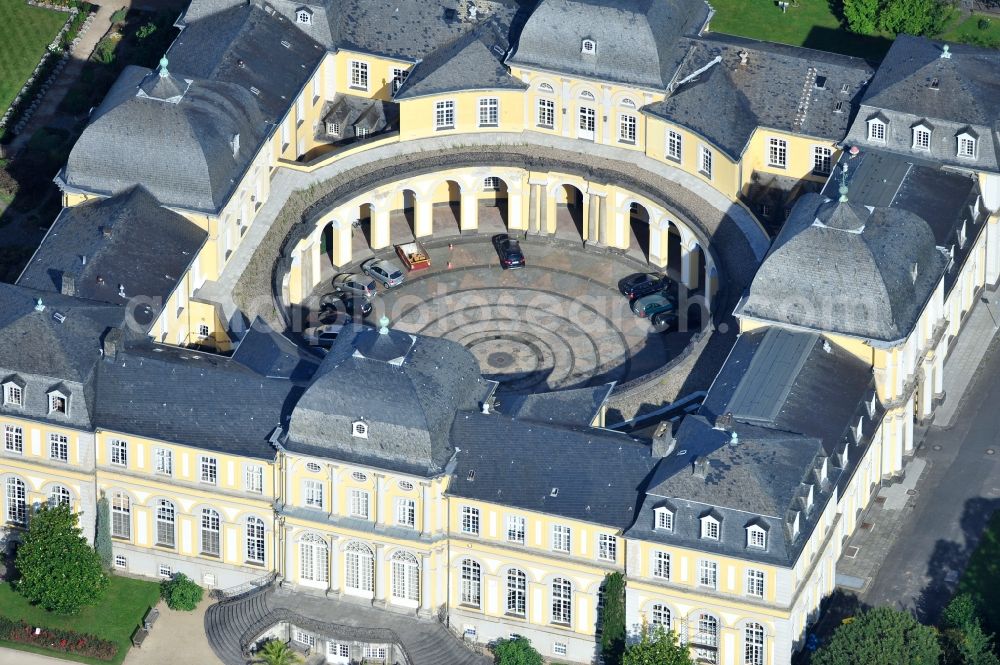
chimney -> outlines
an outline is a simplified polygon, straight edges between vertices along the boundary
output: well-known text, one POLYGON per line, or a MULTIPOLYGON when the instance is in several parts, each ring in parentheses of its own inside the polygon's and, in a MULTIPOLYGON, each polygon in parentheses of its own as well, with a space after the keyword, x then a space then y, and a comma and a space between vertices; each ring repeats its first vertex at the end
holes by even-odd
POLYGON ((75 284, 76 278, 75 274, 67 271, 64 271, 61 276, 61 294, 68 296, 75 296, 75 284))
POLYGON ((658 426, 653 434, 652 441, 651 453, 654 458, 661 458, 669 455, 675 450, 676 442, 672 434, 672 427, 670 421, 662 421, 658 426))
POLYGON ((692 472, 694 477, 704 479, 706 479, 709 468, 709 462, 707 458, 699 456, 694 459, 692 467, 692 472))
POLYGON ((117 352, 121 345, 122 337, 122 330, 119 328, 112 328, 107 330, 102 340, 102 354, 107 359, 112 359, 116 358, 117 352))

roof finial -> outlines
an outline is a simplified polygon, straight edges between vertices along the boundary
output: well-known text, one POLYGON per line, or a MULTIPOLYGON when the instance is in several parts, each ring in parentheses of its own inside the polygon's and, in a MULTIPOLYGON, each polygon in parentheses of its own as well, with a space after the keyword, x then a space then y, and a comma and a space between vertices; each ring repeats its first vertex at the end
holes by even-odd
POLYGON ((846 163, 842 165, 841 174, 841 183, 839 189, 839 202, 844 203, 848 202, 848 187, 847 183, 848 171, 848 166, 846 163))
POLYGON ((389 332, 389 325, 390 321, 387 316, 383 315, 379 321, 380 328, 379 329, 379 333, 382 335, 387 335, 389 332))
POLYGON ((950 48, 948 44, 946 43, 942 45, 942 50, 940 58, 947 59, 951 58, 950 48))
POLYGON ((41 298, 37 298, 35 305, 35 311, 40 312, 44 311, 45 310, 45 306, 42 299, 41 298))
POLYGON ((159 62, 159 77, 165 77, 169 76, 168 67, 168 60, 165 54, 161 58, 159 62))

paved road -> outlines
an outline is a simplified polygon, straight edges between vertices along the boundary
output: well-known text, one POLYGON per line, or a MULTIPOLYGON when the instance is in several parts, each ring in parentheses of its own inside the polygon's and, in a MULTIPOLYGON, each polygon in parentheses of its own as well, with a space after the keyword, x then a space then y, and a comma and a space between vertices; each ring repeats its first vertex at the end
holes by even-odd
POLYGON ((917 486, 916 505, 881 567, 861 599, 872 605, 888 605, 915 610, 922 620, 933 621, 948 598, 990 515, 1000 507, 1000 408, 1000 338, 994 338, 949 428, 931 427, 918 454, 927 460, 927 467, 917 486))

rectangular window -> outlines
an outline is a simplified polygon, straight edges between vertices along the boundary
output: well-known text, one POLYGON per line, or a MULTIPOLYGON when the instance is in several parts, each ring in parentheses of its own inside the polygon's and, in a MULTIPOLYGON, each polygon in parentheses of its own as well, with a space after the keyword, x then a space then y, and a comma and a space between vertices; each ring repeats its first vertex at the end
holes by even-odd
POLYGON ((813 173, 816 175, 830 175, 832 168, 832 149, 824 146, 815 146, 813 152, 813 173))
POLYGON ((350 492, 350 498, 349 507, 351 516, 362 519, 369 519, 369 493, 364 490, 352 489, 350 492))
POLYGON ((200 459, 200 480, 204 483, 216 484, 217 480, 217 459, 213 457, 201 456, 200 459))
POLYGON ((368 138, 370 131, 367 127, 355 126, 355 136, 360 139, 368 138))
POLYGON ((496 127, 499 123, 499 102, 497 98, 485 98, 479 100, 479 127, 496 127))
POLYGON ((711 179, 712 177, 712 161, 713 159, 711 150, 706 146, 701 146, 700 151, 699 170, 706 178, 711 179))
POLYGON ((651 571, 652 576, 661 579, 670 580, 670 569, 671 559, 669 553, 660 551, 654 551, 652 560, 651 571))
POLYGON ((484 178, 483 185, 483 190, 489 192, 499 191, 500 186, 500 182, 498 177, 492 176, 488 176, 484 178))
POLYGON ((619 141, 624 143, 635 144, 637 135, 637 121, 636 116, 629 114, 621 114, 619 118, 619 141))
POLYGON ((958 156, 963 157, 974 158, 976 155, 976 140, 970 137, 961 137, 958 141, 958 156))
POLYGON ((392 68, 392 82, 391 91, 393 95, 400 89, 408 74, 407 70, 399 68, 392 68))
POLYGON ((119 466, 127 466, 127 442, 122 440, 112 440, 110 444, 110 463, 119 466))
POLYGON ((524 516, 515 515, 507 515, 507 541, 512 543, 525 544, 526 522, 524 516))
POLYGON ((610 534, 600 534, 598 538, 598 558, 603 560, 615 562, 617 558, 617 540, 615 536, 610 534))
POLYGON ((763 529, 757 528, 749 528, 747 532, 748 542, 748 546, 753 548, 766 549, 766 533, 763 529))
POLYGON ((315 104, 315 100, 320 97, 321 93, 321 77, 318 75, 313 78, 312 84, 313 100, 315 104))
POLYGON ((155 448, 153 452, 153 457, 154 473, 162 475, 172 475, 172 451, 164 448, 155 448))
POLYGON ((542 128, 550 129, 554 128, 555 109, 554 101, 547 99, 539 99, 537 109, 537 125, 542 128))
POLYGON ((670 159, 681 161, 682 157, 682 137, 680 133, 671 129, 667 135, 666 152, 666 156, 670 159))
POLYGON ((782 139, 771 137, 768 143, 768 165, 772 167, 783 168, 787 168, 787 142, 782 139))
POLYGON ((124 555, 115 555, 114 560, 114 564, 116 568, 121 569, 127 569, 127 559, 124 555))
POLYGON ((369 82, 368 75, 368 67, 367 63, 356 61, 350 61, 350 87, 353 88, 367 91, 369 82))
POLYGON ((23 407, 23 390, 20 386, 12 384, 8 384, 4 392, 4 404, 14 406, 23 407))
POLYGON ((415 511, 416 507, 415 500, 406 498, 396 498, 396 524, 404 527, 411 528, 415 528, 415 511))
POLYGON ((244 471, 244 487, 245 491, 259 494, 263 494, 263 467, 256 465, 246 465, 244 471))
POLYGON ((305 118, 305 102, 304 98, 300 96, 296 101, 296 112, 297 124, 301 124, 305 118))
POLYGON ((385 646, 377 645, 366 645, 363 650, 364 658, 368 659, 385 660, 387 656, 387 650, 385 646))
POLYGON ((753 569, 746 570, 746 595, 763 599, 765 592, 765 572, 753 569))
POLYGON ((913 130, 913 148, 920 150, 929 150, 930 146, 931 132, 925 129, 918 128, 913 130))
POLYGON ((659 510, 656 514, 656 521, 655 528, 660 530, 671 531, 673 530, 673 520, 674 516, 672 512, 668 510, 659 510))
POLYGON ((714 561, 700 560, 698 563, 698 585, 704 587, 715 589, 717 588, 717 565, 714 561))
POLYGON ((720 524, 715 519, 705 518, 701 520, 702 530, 701 537, 707 539, 714 540, 718 540, 720 535, 720 524))
POLYGON ((455 101, 447 100, 435 103, 435 128, 439 130, 446 129, 453 129, 455 124, 455 101))
POLYGON ((305 480, 303 485, 304 491, 304 502, 306 507, 322 509, 324 505, 324 485, 322 481, 314 480, 305 480))
POLYGON ((553 655, 560 656, 566 656, 568 651, 567 643, 562 642, 553 642, 553 655))
POLYGON ((567 526, 557 524, 552 526, 552 549, 559 552, 568 553, 571 551, 571 528, 567 526))
POLYGON ((876 121, 869 123, 869 141, 885 142, 886 132, 886 128, 884 123, 876 121))
POLYGON ((4 443, 6 451, 20 454, 23 453, 23 430, 20 426, 10 425, 4 425, 4 443))
POLYGON ((173 574, 170 566, 165 564, 159 564, 158 569, 158 575, 162 578, 168 579, 172 577, 173 574))
POLYGON ((480 513, 479 509, 468 506, 463 506, 461 510, 461 529, 463 533, 475 535, 479 535, 480 531, 480 513))
POLYGON ((64 462, 68 462, 68 437, 64 435, 54 434, 49 434, 49 453, 50 459, 64 462))
POLYGON ((327 642, 327 656, 336 657, 343 659, 349 658, 350 654, 350 645, 346 643, 327 642))
POLYGON ((307 646, 311 648, 315 646, 315 636, 300 629, 296 628, 293 632, 293 640, 298 643, 307 646))

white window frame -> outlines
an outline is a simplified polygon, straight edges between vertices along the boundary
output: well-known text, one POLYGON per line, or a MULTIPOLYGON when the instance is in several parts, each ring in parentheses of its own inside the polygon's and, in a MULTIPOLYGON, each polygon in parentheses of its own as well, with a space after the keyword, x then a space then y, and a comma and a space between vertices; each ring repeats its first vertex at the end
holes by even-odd
POLYGON ((668 130, 666 139, 665 152, 667 158, 678 162, 682 161, 683 155, 683 136, 677 130, 668 130))
POLYGON ((832 171, 832 159, 833 149, 827 146, 813 146, 813 175, 828 176, 832 171))
POLYGON ((482 570, 480 564, 472 559, 466 558, 461 561, 460 566, 460 603, 472 607, 481 607, 482 599, 482 570))
POLYGON ((553 655, 565 657, 568 652, 568 644, 565 642, 553 642, 552 649, 553 655))
POLYGON ((537 105, 536 124, 539 128, 548 129, 554 129, 555 123, 555 102, 551 99, 537 99, 537 105))
POLYGON ((296 22, 300 24, 308 25, 312 25, 312 17, 311 13, 303 9, 301 9, 296 12, 296 22))
POLYGON ((699 152, 699 171, 706 179, 711 180, 713 176, 713 154, 710 148, 705 145, 701 145, 699 152))
POLYGON ((352 60, 349 62, 350 88, 352 89, 368 91, 369 87, 369 69, 367 63, 359 60, 352 60))
POLYGON ((312 533, 306 533, 299 539, 299 580, 326 584, 329 578, 329 553, 327 544, 322 537, 312 533))
POLYGON ((704 559, 698 560, 698 570, 697 585, 704 588, 717 589, 718 581, 718 564, 714 561, 704 559))
POLYGON ((674 512, 666 508, 658 508, 654 510, 654 530, 672 532, 674 528, 674 512))
POLYGON ((368 597, 373 597, 375 576, 374 565, 374 556, 372 550, 365 544, 356 541, 349 544, 345 550, 344 562, 345 570, 345 587, 356 594, 368 597))
POLYGON ((176 505, 169 501, 161 499, 157 502, 155 514, 155 544, 159 546, 172 548, 176 546, 176 520, 177 514, 176 505))
POLYGON ((366 520, 370 519, 370 493, 366 490, 354 488, 349 491, 349 504, 350 516, 358 519, 362 519, 366 520))
POLYGON ((968 134, 961 134, 957 137, 956 152, 957 157, 969 159, 976 159, 978 152, 978 139, 968 134), (971 146, 971 149, 965 150, 963 149, 966 145, 971 146))
POLYGON ((200 482, 214 485, 218 485, 218 459, 213 456, 201 455, 199 458, 199 466, 200 472, 199 476, 200 482))
POLYGON ((524 545, 526 542, 526 518, 521 515, 507 515, 506 522, 506 538, 507 542, 524 545))
POLYGON ((69 462, 69 437, 65 435, 57 433, 50 433, 48 437, 49 441, 49 458, 54 461, 69 462))
POLYGON ((756 525, 752 525, 746 528, 747 536, 747 547, 754 549, 766 549, 767 545, 767 531, 756 525))
POLYGON ((767 662, 766 653, 766 632, 762 624, 754 622, 749 622, 744 627, 744 651, 742 665, 763 665, 767 662))
POLYGON ((23 408, 24 404, 24 388, 13 382, 4 383, 4 405, 23 408))
POLYGON ((111 521, 111 534, 113 538, 118 538, 127 540, 131 540, 131 498, 123 492, 113 492, 110 503, 111 521))
POLYGON ((786 140, 778 137, 769 137, 767 149, 767 163, 770 168, 787 168, 788 158, 788 144, 786 140))
POLYGON ((4 424, 4 449, 8 452, 19 454, 23 454, 24 444, 24 438, 23 429, 21 426, 10 424, 4 424))
POLYGON ((930 129, 923 125, 918 125, 912 128, 912 143, 911 147, 915 150, 926 151, 930 151, 931 145, 932 133, 930 129))
POLYGON ((553 624, 568 625, 572 625, 572 603, 573 585, 569 580, 560 577, 553 580, 550 586, 551 600, 551 620, 553 624))
POLYGON ((263 520, 254 516, 247 517, 244 525, 245 547, 246 562, 261 565, 265 564, 266 554, 266 529, 263 520))
POLYGON ((325 506, 325 482, 314 479, 303 479, 303 502, 305 507, 322 510, 325 506))
POLYGON ((260 465, 249 464, 244 466, 244 490, 251 493, 258 494, 263 494, 263 467, 260 465))
POLYGON ((416 556, 409 552, 403 551, 396 551, 390 558, 390 593, 393 600, 414 605, 419 604, 421 583, 420 576, 420 563, 416 556))
POLYGON ((631 113, 621 113, 619 116, 619 142, 632 145, 636 144, 637 140, 637 133, 638 121, 636 115, 631 113))
POLYGON ((509 568, 506 574, 506 595, 505 614, 522 617, 527 616, 527 574, 523 570, 516 568, 509 568))
POLYGON ((408 70, 401 68, 395 67, 391 69, 392 80, 391 85, 391 93, 394 95, 400 90, 408 75, 408 70))
POLYGON ((650 573, 651 577, 664 580, 671 580, 671 553, 660 550, 654 550, 651 555, 650 573))
POLYGON ((397 497, 395 500, 395 517, 396 525, 411 529, 415 528, 416 506, 416 502, 414 499, 405 497, 397 497))
POLYGON ((315 647, 316 640, 315 636, 299 628, 295 628, 292 632, 292 640, 307 647, 311 648, 315 647))
POLYGON ((478 105, 478 127, 499 127, 499 99, 495 97, 479 98, 478 105))
POLYGON ((710 515, 708 515, 701 518, 701 526, 700 530, 702 539, 719 541, 721 537, 721 523, 717 519, 710 515))
POLYGON ((51 486, 49 490, 48 501, 49 505, 54 506, 62 505, 71 506, 72 504, 72 496, 70 490, 63 485, 56 484, 51 486))
POLYGON ((127 569, 127 559, 125 555, 119 554, 114 555, 114 567, 120 569, 127 569))
POLYGON ((153 450, 153 461, 154 473, 158 475, 172 476, 172 452, 169 448, 155 447, 153 450))
POLYGON ((455 100, 443 100, 435 103, 435 108, 434 125, 436 130, 451 130, 455 128, 455 100))
POLYGON ((462 533, 470 535, 480 535, 480 509, 470 506, 462 506, 460 512, 460 527, 462 533))
POLYGON ((551 547, 552 551, 568 554, 572 551, 572 528, 566 525, 558 524, 553 524, 551 531, 551 547))
POLYGON ((867 137, 870 142, 886 143, 887 129, 887 123, 878 118, 873 118, 867 121, 867 137))
POLYGON ((586 38, 581 41, 581 53, 585 55, 596 55, 597 51, 597 44, 596 40, 586 38))
POLYGON ((748 568, 745 573, 745 592, 747 596, 763 599, 766 592, 766 573, 758 569, 748 568))
POLYGON ((203 508, 201 512, 200 533, 200 553, 204 555, 221 558, 222 550, 222 541, 221 516, 216 510, 209 508, 203 508))
POLYGON ((369 435, 369 426, 365 421, 360 420, 352 422, 352 437, 368 439, 369 435))
POLYGON ((24 481, 16 477, 11 476, 6 479, 5 486, 6 510, 6 521, 10 523, 23 525, 27 523, 27 486, 24 481))
POLYGON ((126 467, 128 466, 128 445, 127 441, 120 439, 112 439, 109 444, 109 460, 111 465, 126 467))
POLYGON ((69 396, 59 391, 53 391, 48 394, 48 415, 59 414, 66 416, 70 414, 69 396))
POLYGON ((649 619, 651 626, 661 626, 667 631, 671 630, 672 624, 672 612, 664 603, 656 603, 650 608, 649 619))
POLYGON ((598 534, 597 559, 613 562, 617 561, 617 537, 612 534, 598 534))

